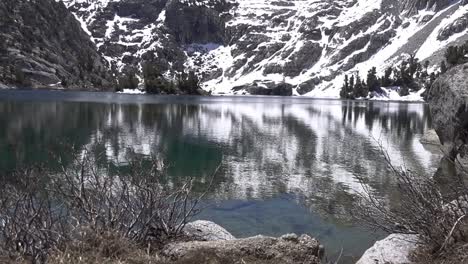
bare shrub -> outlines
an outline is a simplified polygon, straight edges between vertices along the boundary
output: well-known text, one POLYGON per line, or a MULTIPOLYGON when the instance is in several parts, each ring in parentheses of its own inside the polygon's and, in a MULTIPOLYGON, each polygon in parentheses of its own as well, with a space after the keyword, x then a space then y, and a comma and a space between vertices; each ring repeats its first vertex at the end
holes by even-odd
POLYGON ((143 159, 132 155, 122 167, 105 162, 105 155, 87 149, 80 151, 70 149, 71 158, 66 162, 57 158, 58 168, 51 170, 40 167, 15 172, 14 177, 18 182, 6 186, 0 194, 0 248, 4 251, 2 255, 21 256, 34 263, 44 263, 51 252, 64 252, 68 245, 78 242, 93 235, 99 237, 110 233, 149 251, 153 247, 158 247, 170 240, 176 239, 183 235, 184 226, 199 212, 199 202, 206 193, 197 196, 192 193, 193 182, 191 178, 180 186, 169 188, 160 182, 166 177, 166 167, 155 158, 143 159))
POLYGON ((16 183, 3 186, 0 196, 0 245, 3 255, 7 255, 12 258, 17 258, 24 257, 33 263, 41 263, 46 260, 48 252, 55 249, 58 245, 66 240, 69 233, 68 227, 65 220, 67 212, 63 211, 60 205, 53 203, 45 189, 45 184, 42 176, 43 171, 39 168, 32 168, 15 172, 12 176, 16 179, 16 183))
POLYGON ((363 184, 364 190, 355 201, 355 206, 351 212, 355 218, 372 228, 382 230, 389 233, 395 233, 418 234, 422 242, 431 254, 440 255, 446 250, 448 244, 468 243, 468 235, 460 225, 465 218, 468 211, 468 191, 465 187, 462 179, 457 177, 452 180, 452 196, 457 198, 452 201, 447 201, 443 190, 431 177, 418 174, 405 168, 398 168, 394 167, 387 152, 381 148, 384 157, 396 180, 396 195, 399 199, 398 203, 392 203, 384 198, 380 198, 372 192, 367 185, 363 184))

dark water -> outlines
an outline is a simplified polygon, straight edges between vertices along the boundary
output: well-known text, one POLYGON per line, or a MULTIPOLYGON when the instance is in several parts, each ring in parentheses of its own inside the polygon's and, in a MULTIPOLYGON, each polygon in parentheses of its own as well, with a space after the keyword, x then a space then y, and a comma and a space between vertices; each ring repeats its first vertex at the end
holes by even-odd
POLYGON ((98 143, 104 149, 109 160, 123 161, 130 146, 139 154, 159 153, 170 163, 171 184, 176 184, 187 177, 194 177, 201 184, 207 184, 213 171, 220 165, 204 211, 199 217, 217 222, 237 236, 242 237, 258 234, 279 235, 286 233, 307 233, 319 239, 333 258, 343 247, 344 256, 341 263, 351 263, 383 235, 365 229, 358 223, 353 223, 347 213, 351 198, 363 188, 356 177, 364 177, 368 187, 379 195, 388 199, 399 199, 392 194, 393 179, 379 150, 379 142, 385 147, 396 165, 403 165, 422 173, 432 171, 438 157, 419 143, 420 136, 431 126, 428 107, 423 104, 372 102, 358 102, 296 98, 232 97, 195 97, 118 95, 109 93, 10 91, 0 91, 0 172, 5 173, 15 168, 38 162, 47 161, 50 151, 60 152, 60 144, 67 143, 84 148, 98 143))

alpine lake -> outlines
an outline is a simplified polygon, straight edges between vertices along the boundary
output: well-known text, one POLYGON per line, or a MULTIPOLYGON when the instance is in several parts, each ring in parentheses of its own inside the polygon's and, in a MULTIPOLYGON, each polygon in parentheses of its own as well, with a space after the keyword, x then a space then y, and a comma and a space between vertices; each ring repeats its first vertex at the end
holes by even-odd
POLYGON ((276 236, 288 233, 308 234, 316 238, 324 245, 329 260, 333 260, 343 251, 340 263, 353 263, 377 240, 386 236, 382 232, 368 229, 350 216, 353 198, 367 188, 389 202, 396 201, 394 176, 389 169, 381 148, 388 152, 393 164, 429 175, 434 172, 440 159, 436 149, 420 143, 421 136, 431 127, 430 111, 426 104, 418 103, 328 100, 292 97, 220 96, 204 97, 176 96, 130 95, 100 92, 21 91, 0 90, 0 175, 7 175, 16 168, 47 162, 51 151, 60 156, 60 145, 66 143, 82 148, 99 145, 109 162, 118 163, 124 161, 129 149, 143 156, 156 155, 169 164, 168 173, 170 180, 167 184, 176 185, 191 177, 201 185, 208 185, 214 179, 203 202, 204 209, 196 218, 214 221, 237 237, 246 237, 258 234, 276 236))

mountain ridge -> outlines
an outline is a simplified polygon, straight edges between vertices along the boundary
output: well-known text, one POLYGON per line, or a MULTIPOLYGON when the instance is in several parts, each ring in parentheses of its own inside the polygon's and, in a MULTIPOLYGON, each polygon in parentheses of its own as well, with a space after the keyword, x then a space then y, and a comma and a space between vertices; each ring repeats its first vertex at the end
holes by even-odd
MULTIPOLYGON (((95 25, 109 10, 132 3, 160 4, 158 19, 142 27, 151 33, 153 47, 145 43, 125 42, 137 36, 139 31, 124 30, 107 40, 103 40, 97 44, 110 47, 115 43, 135 52, 123 53, 121 57, 106 55, 109 61, 116 64, 120 71, 136 62, 136 68, 147 59, 144 54, 153 53, 167 77, 185 69, 195 70, 202 79, 202 87, 215 93, 244 93, 253 87, 273 88, 285 83, 293 87, 294 94, 303 95, 337 97, 345 73, 357 73, 363 76, 373 65, 381 71, 407 54, 417 54, 421 60, 430 58, 449 44, 465 38, 468 14, 464 1, 432 0, 405 1, 385 0, 376 1, 360 0, 320 1, 304 0, 300 1, 246 0, 229 1, 217 0, 205 1, 149 0, 89 1, 90 5, 85 8, 78 0, 65 2, 69 9, 82 19, 86 25, 90 25, 92 37, 98 32, 95 25), (413 42, 420 42, 422 47, 432 44, 429 53, 412 46, 411 38, 424 37, 413 42), (100 8, 96 7, 96 3, 102 3, 100 8), (437 35, 431 34, 438 30, 437 35)), ((123 30, 125 22, 129 25, 146 21, 134 13, 123 19, 120 12, 115 12, 111 21, 123 21, 114 24, 123 30)), ((439 54, 433 66, 441 62, 439 54)), ((102 49, 104 54, 110 50, 102 49)))
POLYGON ((468 10, 465 1, 437 0, 379 0, 375 1, 359 0, 320 1, 312 0, 117 0, 55 0, 63 3, 79 22, 93 44, 95 51, 89 51, 106 60, 110 71, 116 74, 136 73, 142 86, 144 82, 142 72, 146 63, 154 64, 166 79, 174 79, 180 72, 195 71, 201 81, 202 88, 215 94, 254 94, 301 95, 321 97, 337 97, 345 75, 359 75, 363 77, 371 67, 376 67, 378 72, 383 72, 386 67, 395 65, 411 54, 422 60, 431 60, 430 71, 436 71, 446 47, 467 40, 468 10))

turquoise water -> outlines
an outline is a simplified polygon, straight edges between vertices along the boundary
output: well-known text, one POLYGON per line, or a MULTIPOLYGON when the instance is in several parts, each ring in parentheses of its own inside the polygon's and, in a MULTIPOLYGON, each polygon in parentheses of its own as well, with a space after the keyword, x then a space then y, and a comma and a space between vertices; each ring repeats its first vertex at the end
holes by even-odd
POLYGON ((366 229, 359 223, 354 222, 349 216, 350 200, 364 188, 356 178, 362 177, 369 188, 377 194, 392 201, 399 200, 392 192, 394 181, 381 154, 380 145, 385 148, 396 165, 404 165, 421 173, 433 171, 438 157, 419 143, 420 136, 431 126, 427 105, 419 104, 376 102, 360 102, 284 97, 203 97, 120 95, 109 93, 26 91, 0 91, 0 173, 6 174, 15 168, 49 160, 52 153, 65 155, 62 147, 64 143, 83 148, 96 145, 103 149, 109 161, 123 161, 130 148, 142 155, 159 154, 170 166, 170 185, 176 185, 190 177, 196 179, 198 187, 202 189, 207 185, 215 168, 220 167, 204 205, 205 209, 197 218, 212 220, 223 226, 239 238, 259 234, 278 236, 287 233, 307 233, 321 240, 332 260, 343 248, 344 256, 340 263, 352 263, 383 234, 366 229))

